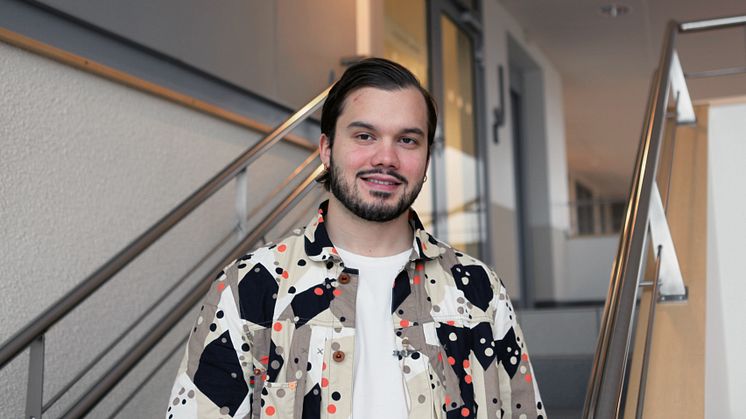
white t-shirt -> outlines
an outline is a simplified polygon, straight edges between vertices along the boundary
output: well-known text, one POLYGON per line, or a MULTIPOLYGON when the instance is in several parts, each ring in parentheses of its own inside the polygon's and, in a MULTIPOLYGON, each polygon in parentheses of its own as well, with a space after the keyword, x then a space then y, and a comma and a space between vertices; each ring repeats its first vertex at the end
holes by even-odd
POLYGON ((356 302, 356 324, 352 418, 357 419, 385 418, 390 419, 405 419, 408 415, 403 377, 398 358, 393 354, 396 349, 391 310, 394 279, 406 264, 411 253, 411 249, 396 255, 385 257, 367 257, 351 253, 338 247, 336 248, 346 267, 358 269, 359 278, 356 302))

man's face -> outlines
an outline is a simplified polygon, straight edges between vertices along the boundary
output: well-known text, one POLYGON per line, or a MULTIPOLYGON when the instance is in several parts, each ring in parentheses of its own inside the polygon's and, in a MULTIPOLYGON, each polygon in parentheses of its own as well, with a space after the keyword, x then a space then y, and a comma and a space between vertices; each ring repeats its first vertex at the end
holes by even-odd
POLYGON ((409 209, 421 189, 428 161, 427 126, 427 108, 422 94, 415 88, 398 89, 390 91, 367 87, 353 91, 347 96, 341 113, 336 123, 333 148, 326 136, 322 135, 320 143, 322 161, 329 167, 330 187, 333 196, 355 215, 369 221, 383 222, 395 219, 409 209))

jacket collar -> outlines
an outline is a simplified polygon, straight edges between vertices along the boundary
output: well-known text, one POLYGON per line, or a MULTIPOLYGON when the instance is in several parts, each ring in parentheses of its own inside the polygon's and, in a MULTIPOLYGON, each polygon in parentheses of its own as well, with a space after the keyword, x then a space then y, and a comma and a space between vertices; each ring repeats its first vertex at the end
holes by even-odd
MULTIPOLYGON (((335 259, 339 259, 337 252, 329 237, 325 226, 325 222, 324 218, 327 212, 329 200, 325 200, 319 207, 318 212, 310 221, 307 225, 304 233, 305 239, 305 251, 309 259, 316 261, 325 261, 331 258, 335 259)), ((436 239, 425 230, 419 218, 414 210, 410 208, 409 213, 409 222, 410 226, 414 232, 411 260, 418 260, 423 259, 430 260, 440 255, 440 248, 436 239)))

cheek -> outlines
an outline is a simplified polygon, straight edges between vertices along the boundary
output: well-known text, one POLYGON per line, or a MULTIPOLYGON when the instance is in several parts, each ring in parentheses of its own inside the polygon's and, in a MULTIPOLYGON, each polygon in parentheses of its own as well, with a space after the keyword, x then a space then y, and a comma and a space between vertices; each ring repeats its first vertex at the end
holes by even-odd
POLYGON ((418 155, 407 158, 402 166, 410 176, 418 177, 423 176, 427 168, 427 159, 422 157, 418 155))
POLYGON ((369 160, 369 156, 366 155, 364 151, 348 149, 349 150, 340 150, 339 154, 334 154, 334 163, 341 168, 347 170, 357 170, 363 168, 369 160))

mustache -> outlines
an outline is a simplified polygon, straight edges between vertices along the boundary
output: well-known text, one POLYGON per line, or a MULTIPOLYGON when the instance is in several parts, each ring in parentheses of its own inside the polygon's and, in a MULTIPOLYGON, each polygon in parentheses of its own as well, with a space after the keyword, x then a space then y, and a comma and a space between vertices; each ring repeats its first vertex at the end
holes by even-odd
POLYGON ((375 174, 383 174, 394 178, 403 183, 408 184, 408 180, 397 172, 392 170, 386 170, 379 168, 374 169, 364 170, 357 172, 357 177, 362 177, 375 174))

